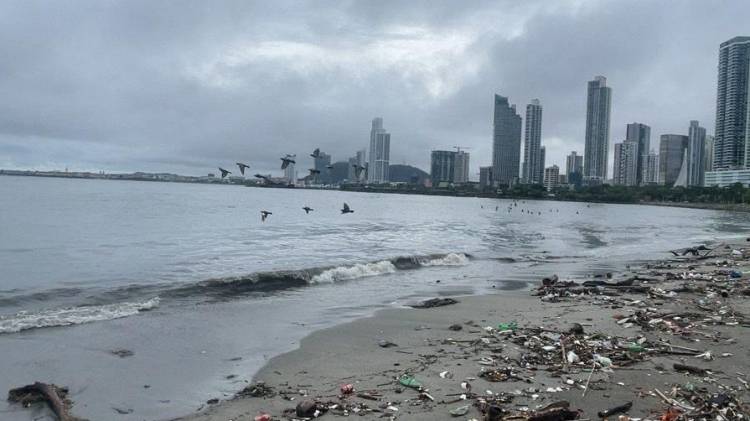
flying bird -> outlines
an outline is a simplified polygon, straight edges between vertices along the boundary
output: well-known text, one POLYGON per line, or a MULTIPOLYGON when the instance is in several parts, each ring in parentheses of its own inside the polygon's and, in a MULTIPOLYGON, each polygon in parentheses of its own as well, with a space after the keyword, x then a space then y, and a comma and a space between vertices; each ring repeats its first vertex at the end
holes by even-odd
POLYGON ((232 174, 231 172, 220 167, 218 168, 221 172, 221 178, 224 179, 228 174, 232 174))
POLYGON ((320 157, 320 149, 318 148, 316 148, 310 156, 316 159, 320 157))
POLYGON ((333 169, 335 167, 332 165, 328 165, 325 167, 329 170, 333 169))
POLYGON ((342 214, 350 213, 354 213, 354 210, 351 209, 347 203, 344 203, 342 208, 341 211, 342 214))
POLYGON ((320 170, 314 169, 309 169, 310 175, 314 177, 315 176, 319 174, 320 174, 320 170))
POLYGON ((269 215, 272 215, 272 212, 266 211, 264 210, 260 212, 261 214, 261 218, 262 222, 266 222, 265 221, 269 215))
POLYGON ((259 174, 258 174, 253 175, 257 178, 262 179, 267 179, 267 177, 263 175, 259 174))
POLYGON ((309 212, 315 210, 307 206, 304 207, 302 209, 307 213, 305 214, 309 214, 309 212))
POLYGON ((237 162, 236 164, 239 168, 242 175, 244 176, 245 169, 250 168, 250 166, 246 164, 237 162))
POLYGON ((287 155, 286 157, 280 158, 282 161, 281 168, 282 170, 287 168, 290 163, 292 164, 296 164, 296 161, 292 159, 287 155))

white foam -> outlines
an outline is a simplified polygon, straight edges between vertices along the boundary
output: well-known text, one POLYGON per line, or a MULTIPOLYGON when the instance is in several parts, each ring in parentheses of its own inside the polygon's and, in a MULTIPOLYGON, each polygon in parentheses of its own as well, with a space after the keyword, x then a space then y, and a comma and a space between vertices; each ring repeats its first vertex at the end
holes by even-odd
POLYGON ((352 266, 344 266, 328 269, 319 274, 314 276, 311 280, 312 283, 329 283, 344 280, 348 280, 366 277, 382 275, 395 272, 398 269, 389 261, 379 261, 379 262, 356 264, 352 266))
POLYGON ((34 313, 20 312, 13 316, 0 317, 0 334, 18 332, 29 329, 60 326, 66 326, 99 321, 109 320, 131 316, 143 311, 158 307, 160 299, 156 297, 143 302, 128 302, 96 306, 85 306, 46 310, 34 313))
POLYGON ((469 260, 465 254, 461 253, 450 253, 442 257, 421 262, 423 266, 462 266, 468 264, 469 260))

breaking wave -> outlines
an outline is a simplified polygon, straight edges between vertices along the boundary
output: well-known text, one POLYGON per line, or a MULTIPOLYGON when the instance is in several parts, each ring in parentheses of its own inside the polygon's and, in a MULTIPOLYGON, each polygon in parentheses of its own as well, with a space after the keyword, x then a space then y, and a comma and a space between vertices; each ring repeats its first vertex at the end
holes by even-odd
POLYGON ((0 317, 0 334, 18 332, 31 329, 49 327, 74 325, 99 321, 109 320, 131 316, 143 311, 147 311, 158 307, 160 299, 156 297, 143 302, 128 302, 96 306, 84 306, 47 310, 36 312, 20 312, 11 316, 0 317))
POLYGON ((392 273, 397 270, 396 266, 389 260, 362 264, 356 264, 352 266, 344 266, 327 269, 312 278, 310 283, 327 283, 345 280, 349 280, 392 273))
POLYGON ((97 290, 77 288, 66 288, 21 295, 11 294, 4 297, 0 293, 0 307, 24 307, 31 303, 46 303, 49 309, 51 302, 57 301, 58 308, 24 312, 0 317, 0 334, 18 332, 29 329, 73 325, 114 319, 131 316, 157 307, 162 299, 166 302, 189 300, 214 300, 223 301, 235 299, 251 294, 272 292, 318 284, 339 282, 384 275, 404 270, 414 270, 425 267, 444 266, 459 266, 467 264, 471 256, 463 253, 404 256, 390 259, 336 266, 319 267, 306 269, 257 272, 242 276, 227 277, 196 282, 161 284, 137 284, 114 288, 97 290))

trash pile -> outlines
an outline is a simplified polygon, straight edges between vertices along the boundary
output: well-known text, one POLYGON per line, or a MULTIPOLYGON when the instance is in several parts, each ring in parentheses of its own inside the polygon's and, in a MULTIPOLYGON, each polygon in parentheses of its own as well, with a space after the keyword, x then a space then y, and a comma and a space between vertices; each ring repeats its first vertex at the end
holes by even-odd
MULTIPOLYGON (((532 294, 545 303, 585 302, 610 310, 604 315, 612 330, 602 334, 596 323, 571 323, 565 328, 555 329, 524 325, 512 320, 496 321, 489 326, 472 322, 445 324, 445 337, 425 339, 432 353, 415 355, 412 368, 400 367, 389 374, 391 381, 368 390, 357 390, 354 384, 342 383, 334 399, 304 399, 282 414, 289 419, 311 419, 326 415, 344 416, 361 415, 387 419, 408 418, 404 413, 412 408, 435 412, 436 419, 456 418, 478 421, 468 413, 478 411, 484 421, 558 421, 599 418, 612 420, 707 421, 750 420, 750 406, 743 402, 750 392, 746 373, 722 373, 709 368, 713 359, 734 357, 730 352, 712 352, 721 345, 734 343, 732 336, 744 335, 750 321, 741 310, 750 311, 750 305, 743 307, 735 300, 750 295, 750 250, 699 245, 672 252, 675 259, 647 264, 620 277, 610 273, 597 275, 583 281, 563 280, 555 276, 545 278, 532 294), (674 384, 665 393, 655 387, 644 387, 634 384, 631 396, 656 398, 664 404, 655 405, 644 418, 629 418, 634 402, 630 399, 613 398, 606 408, 574 408, 571 403, 580 402, 593 390, 605 391, 617 370, 642 370, 669 374, 670 379, 685 378, 684 384, 674 384), (442 361, 460 361, 457 365, 477 367, 472 376, 454 379, 452 371, 431 367, 442 361), (475 390, 484 383, 508 383, 512 391, 475 390), (443 388, 431 391, 424 372, 438 373, 443 388), (560 400, 557 392, 582 399, 560 400), (548 398, 554 402, 544 405, 542 401, 548 398)), ((271 397, 284 394, 258 382, 238 393, 238 397, 271 397)), ((452 298, 436 298, 412 306, 421 309, 457 304, 452 298)), ((378 346, 393 352, 411 352, 387 339, 379 339, 378 346)))

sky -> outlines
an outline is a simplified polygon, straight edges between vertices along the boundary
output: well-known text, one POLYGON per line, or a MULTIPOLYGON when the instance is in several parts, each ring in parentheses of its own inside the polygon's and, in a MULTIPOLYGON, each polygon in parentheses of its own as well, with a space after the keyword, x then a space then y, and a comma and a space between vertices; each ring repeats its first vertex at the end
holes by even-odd
POLYGON ((493 94, 508 96, 522 114, 531 99, 539 98, 543 106, 542 144, 547 148, 546 164, 564 166, 566 155, 573 150, 583 153, 587 81, 604 74, 613 90, 610 145, 625 138, 625 124, 636 121, 652 126, 651 144, 658 149, 658 136, 665 133, 687 134, 689 120, 697 120, 713 134, 718 45, 733 36, 749 35, 750 0, 653 0, 395 1, 126 1, 98 0, 58 1, 0 1, 0 169, 176 172, 189 175, 203 175, 239 161, 251 164, 251 171, 281 175, 279 156, 298 154, 300 173, 311 164, 309 154, 316 147, 333 156, 333 161, 345 160, 368 145, 372 117, 382 117, 391 137, 391 164, 407 163, 429 171, 430 150, 463 146, 471 155, 471 178, 476 179, 480 167, 491 163, 493 94))

